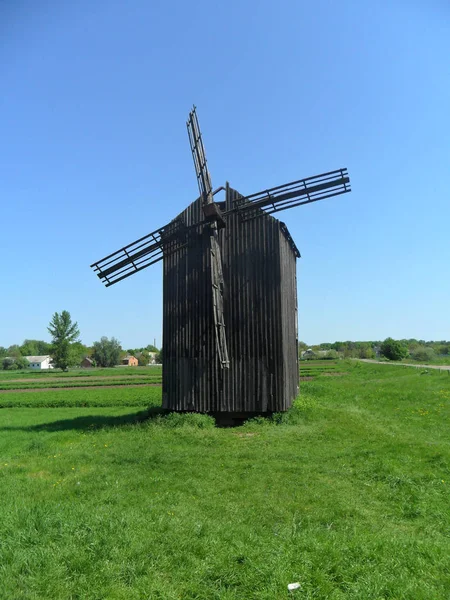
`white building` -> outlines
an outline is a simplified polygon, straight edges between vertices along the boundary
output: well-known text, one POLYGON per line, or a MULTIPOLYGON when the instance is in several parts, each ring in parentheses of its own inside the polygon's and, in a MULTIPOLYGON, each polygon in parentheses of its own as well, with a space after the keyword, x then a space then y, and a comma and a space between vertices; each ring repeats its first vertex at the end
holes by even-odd
POLYGON ((24 356, 29 362, 29 368, 37 370, 53 369, 53 365, 51 363, 51 357, 48 355, 41 356, 24 356))

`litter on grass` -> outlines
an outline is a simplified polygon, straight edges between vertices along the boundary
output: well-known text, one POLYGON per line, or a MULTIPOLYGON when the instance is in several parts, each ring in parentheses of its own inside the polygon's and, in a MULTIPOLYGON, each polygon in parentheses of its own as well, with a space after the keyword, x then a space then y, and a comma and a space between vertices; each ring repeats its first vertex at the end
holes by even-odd
POLYGON ((291 583, 287 586, 289 591, 293 591, 299 589, 301 587, 300 583, 296 582, 295 583, 291 583))

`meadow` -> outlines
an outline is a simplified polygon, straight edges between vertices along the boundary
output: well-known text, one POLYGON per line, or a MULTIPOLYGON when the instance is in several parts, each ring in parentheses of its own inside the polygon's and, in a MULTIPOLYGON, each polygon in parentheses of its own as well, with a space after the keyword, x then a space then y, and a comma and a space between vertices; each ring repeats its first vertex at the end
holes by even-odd
POLYGON ((120 599, 274 600, 281 599, 446 599, 450 597, 450 443, 448 434, 450 413, 450 375, 417 369, 342 361, 324 367, 323 363, 302 365, 301 393, 290 412, 251 420, 237 428, 217 428, 211 416, 166 414, 160 409, 161 387, 134 387, 21 391, 0 393, 0 598, 33 600, 120 599), (300 589, 288 594, 287 583, 300 582, 300 589))

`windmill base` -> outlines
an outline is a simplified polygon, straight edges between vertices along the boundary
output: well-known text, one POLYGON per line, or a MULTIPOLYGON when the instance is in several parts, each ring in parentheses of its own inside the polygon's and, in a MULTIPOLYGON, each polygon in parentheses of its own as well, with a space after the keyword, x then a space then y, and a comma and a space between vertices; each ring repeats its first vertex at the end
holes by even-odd
POLYGON ((242 425, 248 420, 258 416, 269 417, 273 414, 270 412, 263 413, 253 412, 252 413, 246 412, 218 412, 209 414, 215 419, 217 427, 237 427, 242 425))

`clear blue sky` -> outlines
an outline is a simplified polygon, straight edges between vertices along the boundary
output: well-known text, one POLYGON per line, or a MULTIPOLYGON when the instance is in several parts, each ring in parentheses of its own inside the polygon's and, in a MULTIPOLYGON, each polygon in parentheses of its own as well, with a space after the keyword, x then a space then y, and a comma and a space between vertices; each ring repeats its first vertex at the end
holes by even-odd
POLYGON ((0 190, 1 196, 0 345, 7 346, 27 338, 48 339, 46 327, 53 312, 67 309, 79 324, 84 344, 90 344, 104 335, 117 337, 126 348, 161 341, 162 291, 160 263, 106 290, 89 268, 90 263, 168 222, 198 195, 185 126, 186 117, 193 103, 197 105, 214 187, 228 181, 244 194, 344 166, 349 167, 353 193, 281 213, 303 256, 298 262, 299 338, 312 345, 323 341, 398 338, 450 339, 450 255, 450 5, 447 0, 318 1, 186 1, 108 0, 62 2, 55 0, 5 0, 0 3, 0 190))

